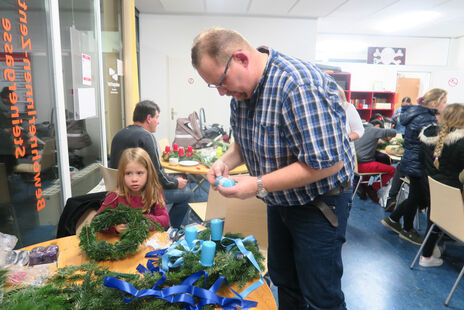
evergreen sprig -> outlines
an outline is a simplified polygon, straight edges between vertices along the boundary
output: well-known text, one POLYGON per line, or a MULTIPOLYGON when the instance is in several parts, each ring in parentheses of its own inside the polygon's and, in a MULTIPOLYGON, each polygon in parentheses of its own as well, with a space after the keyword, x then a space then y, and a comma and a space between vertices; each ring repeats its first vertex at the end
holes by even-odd
POLYGON ((134 209, 120 203, 116 209, 108 208, 97 214, 89 226, 84 226, 79 236, 80 240, 80 246, 91 260, 97 261, 108 260, 116 260, 124 258, 128 255, 134 254, 137 250, 138 246, 148 237, 150 228, 154 228, 159 231, 164 231, 164 228, 158 223, 151 220, 142 214, 141 208, 134 209), (114 244, 109 243, 104 240, 97 240, 97 233, 118 224, 127 224, 127 228, 124 232, 120 234, 120 240, 114 244))

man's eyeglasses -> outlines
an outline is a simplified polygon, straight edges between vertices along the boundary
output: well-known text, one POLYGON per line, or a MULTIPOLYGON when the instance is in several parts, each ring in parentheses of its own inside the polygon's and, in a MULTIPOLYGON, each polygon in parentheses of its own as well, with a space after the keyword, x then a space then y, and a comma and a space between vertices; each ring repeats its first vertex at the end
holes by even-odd
POLYGON ((223 86, 223 83, 230 65, 232 59, 234 55, 232 54, 228 60, 224 71, 221 77, 221 79, 219 83, 217 84, 208 83, 208 87, 211 88, 218 88, 223 86))

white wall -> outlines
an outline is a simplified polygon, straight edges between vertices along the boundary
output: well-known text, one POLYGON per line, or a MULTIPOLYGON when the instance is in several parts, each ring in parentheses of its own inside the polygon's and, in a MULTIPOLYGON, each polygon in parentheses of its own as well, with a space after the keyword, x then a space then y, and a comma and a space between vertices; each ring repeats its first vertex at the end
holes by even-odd
POLYGON ((464 39, 432 38, 418 38, 375 36, 319 34, 317 38, 316 61, 340 67, 344 71, 351 73, 351 89, 362 91, 377 90, 396 91, 396 82, 398 74, 413 77, 430 77, 429 80, 421 80, 420 96, 430 88, 438 87, 446 89, 448 93, 448 102, 464 102, 464 39), (380 65, 366 64, 368 46, 393 47, 406 47, 406 65, 380 65), (458 85, 452 86, 451 79, 457 79, 458 85))
POLYGON ((211 17, 201 16, 185 16, 140 14, 140 71, 141 99, 152 99, 161 107, 160 125, 157 132, 157 138, 168 137, 172 142, 175 125, 173 121, 169 122, 172 107, 182 106, 181 101, 185 101, 182 107, 174 117, 185 116, 201 107, 205 107, 207 114, 207 122, 229 125, 229 98, 219 96, 215 90, 209 89, 190 64, 190 50, 194 37, 203 30, 215 26, 234 29, 242 34, 255 46, 266 45, 290 55, 309 60, 315 58, 316 20, 264 18, 232 17, 216 16, 211 17))

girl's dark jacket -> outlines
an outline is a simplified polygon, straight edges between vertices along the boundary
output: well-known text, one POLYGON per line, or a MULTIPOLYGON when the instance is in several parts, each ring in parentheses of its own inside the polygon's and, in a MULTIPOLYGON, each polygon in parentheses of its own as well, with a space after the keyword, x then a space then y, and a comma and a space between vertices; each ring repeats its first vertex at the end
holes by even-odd
POLYGON ((417 105, 411 105, 402 107, 402 112, 400 120, 402 125, 406 127, 404 137, 404 153, 401 161, 400 168, 401 172, 408 176, 418 177, 425 176, 423 165, 419 162, 419 155, 421 151, 421 143, 419 139, 419 135, 422 129, 428 125, 436 123, 436 110, 417 105))
POLYGON ((422 143, 422 150, 420 159, 425 168, 426 174, 438 181, 448 185, 462 189, 462 185, 459 181, 459 174, 464 168, 464 129, 455 129, 446 136, 441 156, 439 158, 439 170, 436 169, 433 164, 435 158, 433 154, 435 147, 438 142, 438 126, 434 125, 430 125, 425 127, 420 134, 420 140, 422 143))

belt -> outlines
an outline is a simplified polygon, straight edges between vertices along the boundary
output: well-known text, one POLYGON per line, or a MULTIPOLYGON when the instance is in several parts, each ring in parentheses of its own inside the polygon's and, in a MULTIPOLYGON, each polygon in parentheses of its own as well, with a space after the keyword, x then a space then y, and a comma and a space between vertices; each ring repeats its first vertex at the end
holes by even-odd
MULTIPOLYGON (((333 210, 335 208, 333 208, 329 206, 323 201, 318 197, 314 201, 309 204, 311 204, 317 207, 330 224, 334 227, 338 227, 338 219, 333 210)), ((331 190, 320 196, 320 197, 327 196, 335 196, 340 194, 347 190, 351 185, 351 184, 352 183, 348 182, 331 190)))
POLYGON ((331 190, 330 190, 322 195, 320 196, 335 196, 340 194, 347 190, 351 185, 351 182, 347 182, 347 183, 341 185, 331 190))

